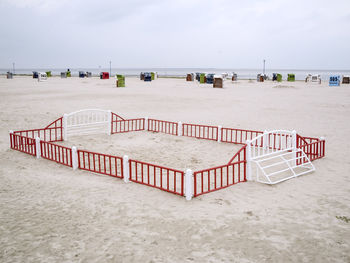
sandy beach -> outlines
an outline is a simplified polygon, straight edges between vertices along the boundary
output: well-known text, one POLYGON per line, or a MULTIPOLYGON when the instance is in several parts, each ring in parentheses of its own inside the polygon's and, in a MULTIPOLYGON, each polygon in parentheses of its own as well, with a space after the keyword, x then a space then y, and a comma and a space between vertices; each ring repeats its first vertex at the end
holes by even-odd
MULTIPOLYGON (((226 81, 223 89, 213 89, 212 85, 187 82, 183 79, 160 78, 151 82, 144 82, 135 77, 126 77, 126 88, 115 88, 115 79, 107 80, 51 77, 44 83, 28 77, 15 77, 9 80, 1 75, 0 80, 0 207, 0 262, 350 262, 350 223, 345 220, 350 218, 350 143, 348 137, 350 130, 350 84, 331 88, 325 80, 322 84, 300 82, 262 82, 240 80, 236 82, 226 81), (272 186, 251 182, 236 185, 186 201, 185 198, 135 183, 124 184, 123 180, 72 169, 44 159, 40 159, 9 149, 9 131, 44 127, 65 113, 89 108, 109 109, 125 118, 149 117, 158 119, 256 130, 295 129, 300 135, 326 138, 326 157, 314 162, 316 172, 272 186)), ((124 134, 75 137, 65 145, 122 156, 126 154, 133 158, 182 170, 207 168, 226 163, 240 147, 234 145, 146 132, 133 132, 124 134)))

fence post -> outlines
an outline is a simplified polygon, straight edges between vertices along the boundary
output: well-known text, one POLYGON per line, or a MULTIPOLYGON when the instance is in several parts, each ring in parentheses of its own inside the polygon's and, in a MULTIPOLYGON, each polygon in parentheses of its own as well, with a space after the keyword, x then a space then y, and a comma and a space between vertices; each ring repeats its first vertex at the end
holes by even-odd
POLYGON ((297 134, 295 130, 293 130, 292 133, 292 146, 293 154, 292 158, 293 158, 292 164, 295 168, 296 167, 298 162, 297 161, 297 134))
POLYGON ((111 110, 108 110, 108 121, 107 134, 110 135, 112 134, 112 114, 111 110))
POLYGON ((182 123, 180 120, 178 123, 178 136, 182 136, 182 123))
POLYGON ((36 157, 39 158, 41 157, 41 151, 40 142, 40 138, 38 137, 37 136, 35 140, 36 146, 36 157))
POLYGON ((321 149, 317 151, 319 152, 318 153, 317 157, 323 157, 325 154, 325 137, 320 137, 320 141, 322 142, 323 140, 323 143, 318 143, 318 145, 317 149, 321 149))
POLYGON ((72 166, 73 170, 76 170, 78 167, 78 158, 77 149, 74 145, 72 148, 72 166))
POLYGON ((217 137, 218 142, 221 142, 222 136, 222 126, 219 125, 218 128, 218 139, 217 137))
POLYGON ((130 174, 129 167, 129 159, 127 155, 124 155, 123 158, 123 178, 125 183, 128 183, 129 181, 130 174))
POLYGON ((251 141, 249 140, 246 141, 247 148, 246 153, 247 169, 247 179, 248 181, 252 181, 252 177, 251 160, 251 141))
POLYGON ((13 137, 13 130, 11 130, 9 131, 10 137, 10 147, 11 149, 15 147, 14 146, 13 140, 14 142, 13 137))
POLYGON ((144 127, 145 131, 148 131, 148 117, 145 117, 145 122, 144 127))
POLYGON ((193 176, 192 175, 192 171, 191 169, 187 169, 185 175, 185 192, 186 200, 191 200, 193 195, 192 190, 193 186, 192 181, 193 176))
POLYGON ((263 137, 263 151, 265 155, 267 149, 268 149, 269 142, 268 141, 268 133, 265 129, 263 137))
POLYGON ((63 117, 63 140, 66 141, 67 141, 68 137, 67 139, 67 114, 64 114, 63 117))

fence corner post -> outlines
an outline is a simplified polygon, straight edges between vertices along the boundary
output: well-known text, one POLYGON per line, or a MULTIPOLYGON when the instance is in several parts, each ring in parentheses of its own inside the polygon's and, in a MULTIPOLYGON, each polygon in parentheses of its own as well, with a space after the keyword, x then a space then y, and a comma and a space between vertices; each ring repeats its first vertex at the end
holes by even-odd
POLYGON ((13 140, 14 142, 13 137, 13 132, 14 134, 13 130, 11 130, 9 131, 10 139, 10 148, 13 149, 14 145, 13 140))
POLYGON ((128 183, 129 181, 130 174, 129 167, 129 159, 127 155, 124 155, 123 158, 123 178, 125 183, 128 183))
POLYGON ((68 137, 67 139, 67 119, 68 115, 66 114, 64 114, 63 117, 63 140, 66 141, 67 141, 68 137))
POLYGON ((297 158, 298 160, 297 149, 297 134, 295 130, 292 130, 292 146, 293 154, 292 158, 293 158, 292 164, 295 168, 296 167, 298 163, 297 158))
POLYGON ((73 170, 76 170, 78 167, 78 156, 77 149, 74 145, 72 148, 72 166, 73 170))
POLYGON ((217 141, 220 143, 222 139, 222 126, 219 125, 218 128, 218 136, 217 141))
POLYGON ((36 146, 36 158, 40 158, 41 156, 41 151, 40 142, 40 138, 38 137, 37 136, 35 140, 36 146))
POLYGON ((178 136, 182 136, 182 123, 180 120, 178 123, 178 136))
POLYGON ((245 149, 247 149, 246 153, 247 169, 247 179, 248 181, 252 181, 252 177, 251 160, 251 142, 252 141, 248 140, 246 142, 247 148, 245 149))
POLYGON ((144 128, 145 131, 148 131, 148 117, 145 117, 145 121, 144 128))
POLYGON ((192 190, 193 186, 192 181, 193 176, 192 175, 192 171, 191 169, 187 169, 185 175, 185 196, 187 201, 191 200, 193 195, 192 190))
POLYGON ((108 110, 108 123, 107 130, 107 134, 110 135, 112 134, 112 114, 111 110, 108 110))

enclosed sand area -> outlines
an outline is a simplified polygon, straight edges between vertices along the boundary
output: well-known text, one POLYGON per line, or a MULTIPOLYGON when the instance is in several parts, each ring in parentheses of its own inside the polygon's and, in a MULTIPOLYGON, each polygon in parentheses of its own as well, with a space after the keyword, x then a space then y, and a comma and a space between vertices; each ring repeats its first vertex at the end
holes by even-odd
MULTIPOLYGON (((159 78, 150 82, 144 82, 135 77, 125 77, 125 88, 116 88, 114 79, 52 77, 43 82, 27 77, 16 76, 12 79, 0 76, 0 157, 0 262, 350 262, 350 161, 350 143, 347 137, 350 130, 350 86, 329 87, 327 83, 284 82, 237 80, 225 80, 223 89, 214 89, 212 85, 172 78, 159 78), (326 156, 313 162, 315 172, 271 186, 252 181, 242 183, 186 201, 185 198, 136 183, 126 183, 121 179, 70 168, 44 159, 38 158, 9 149, 9 131, 41 128, 63 115, 82 109, 100 109, 109 110, 127 119, 145 117, 163 120, 240 128, 254 130, 295 130, 301 135, 326 138, 326 156)), ((208 168, 226 163, 241 146, 142 131, 122 134, 77 136, 59 144, 114 155, 123 156, 180 170, 208 168)))

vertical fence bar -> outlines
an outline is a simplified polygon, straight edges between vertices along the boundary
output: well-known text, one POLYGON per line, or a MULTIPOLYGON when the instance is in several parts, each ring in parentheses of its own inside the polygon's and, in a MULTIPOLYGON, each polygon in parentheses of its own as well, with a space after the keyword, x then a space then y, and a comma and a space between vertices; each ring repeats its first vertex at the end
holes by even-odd
POLYGON ((250 181, 252 180, 252 176, 251 161, 251 141, 249 140, 247 140, 246 143, 247 144, 246 151, 247 170, 247 180, 250 181))
POLYGON ((192 175, 192 171, 191 169, 187 169, 185 175, 185 192, 186 200, 191 200, 193 195, 192 192, 193 185, 192 180, 193 176, 192 175))
POLYGON ((182 136, 183 134, 183 126, 181 121, 179 122, 178 123, 178 136, 182 136))
POLYGON ((222 126, 219 125, 218 127, 218 131, 217 140, 219 142, 221 142, 222 138, 222 126))
POLYGON ((123 165, 122 163, 123 170, 123 174, 124 182, 127 183, 129 182, 130 174, 131 176, 129 169, 129 159, 127 155, 124 155, 123 158, 123 165))
MULTIPOLYGON (((78 167, 78 158, 77 149, 74 145, 72 148, 72 166, 73 170, 76 170, 78 167)), ((85 167, 85 163, 84 161, 84 165, 85 167)))
POLYGON ((63 140, 66 141, 68 140, 67 135, 67 125, 68 119, 67 121, 68 116, 69 115, 65 114, 63 116, 63 132, 64 130, 63 136, 63 140))
POLYGON ((37 136, 35 140, 36 146, 36 157, 39 158, 41 157, 41 153, 40 138, 38 137, 37 136))

